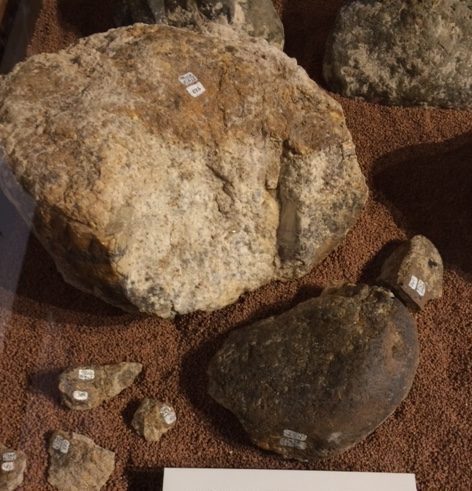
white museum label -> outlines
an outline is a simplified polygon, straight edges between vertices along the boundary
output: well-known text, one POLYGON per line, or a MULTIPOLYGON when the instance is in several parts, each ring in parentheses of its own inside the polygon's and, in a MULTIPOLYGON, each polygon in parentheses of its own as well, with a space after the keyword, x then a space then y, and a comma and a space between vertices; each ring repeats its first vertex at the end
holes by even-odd
POLYGON ((422 297, 425 295, 426 291, 426 284, 420 279, 413 275, 410 280, 409 285, 410 288, 414 290, 422 297))
POLYGON ((64 454, 67 454, 69 450, 70 446, 70 442, 67 440, 58 435, 54 440, 52 445, 53 449, 57 450, 64 454))
POLYGON ((11 472, 15 469, 15 465, 14 462, 3 462, 1 466, 2 471, 7 472, 11 472))
POLYGON ((203 94, 206 90, 202 84, 201 82, 194 83, 196 84, 191 85, 186 88, 187 92, 193 97, 198 97, 203 94))
POLYGON ((80 401, 87 401, 88 399, 88 392, 84 391, 77 390, 73 392, 72 396, 75 400, 80 401))
POLYGON ((165 405, 161 407, 160 412, 161 415, 167 425, 171 425, 176 422, 176 414, 172 407, 165 405))
POLYGON ((95 373, 94 369, 79 369, 78 374, 79 379, 85 381, 94 380, 95 376, 95 373))
POLYGON ((179 76, 179 82, 186 86, 188 86, 198 82, 198 79, 193 73, 189 72, 179 76))
POLYGON ((163 491, 304 491, 380 491, 416 491, 416 483, 414 474, 339 472, 307 471, 210 469, 177 469, 165 468, 163 491))
POLYGON ((5 462, 11 462, 15 461, 17 457, 16 452, 7 452, 2 455, 2 460, 5 462))

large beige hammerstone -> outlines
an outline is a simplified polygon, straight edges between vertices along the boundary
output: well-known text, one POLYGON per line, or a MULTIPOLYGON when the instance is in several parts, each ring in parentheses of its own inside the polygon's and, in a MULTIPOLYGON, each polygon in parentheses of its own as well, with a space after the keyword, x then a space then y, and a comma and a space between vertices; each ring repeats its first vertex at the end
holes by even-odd
POLYGON ((173 27, 138 25, 91 36, 63 52, 33 56, 0 81, 0 144, 5 162, 0 173, 3 188, 27 220, 32 202, 37 203, 33 230, 54 259, 66 281, 113 304, 167 317, 180 313, 221 308, 235 301, 240 295, 276 279, 292 279, 306 274, 341 242, 361 212, 367 196, 367 188, 356 159, 355 150, 340 105, 319 88, 293 60, 263 40, 238 37, 228 28, 215 27, 215 33, 199 33, 173 27))

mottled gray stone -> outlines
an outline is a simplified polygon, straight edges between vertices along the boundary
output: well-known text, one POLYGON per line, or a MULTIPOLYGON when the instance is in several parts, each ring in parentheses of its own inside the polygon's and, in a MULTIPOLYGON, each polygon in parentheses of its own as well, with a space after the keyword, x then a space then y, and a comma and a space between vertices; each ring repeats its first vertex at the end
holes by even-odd
POLYGON ((265 38, 270 43, 282 48, 284 43, 284 34, 283 25, 277 13, 271 0, 118 0, 115 4, 115 20, 118 26, 131 24, 136 22, 153 23, 163 23, 177 27, 195 28, 197 26, 201 27, 209 22, 217 22, 229 25, 237 31, 243 32, 252 36, 265 38))
POLYGON ((340 11, 333 34, 328 42, 324 65, 324 75, 330 89, 349 97, 359 97, 368 101, 405 106, 424 105, 454 108, 472 107, 472 0, 355 0, 347 3, 340 11))
POLYGON ((388 286, 410 307, 415 310, 421 309, 431 300, 441 298, 443 291, 443 264, 441 256, 433 243, 423 236, 417 235, 397 248, 386 261, 383 266, 379 280, 388 286))
POLYGON ((59 380, 59 389, 61 393, 63 403, 71 409, 80 410, 86 410, 95 408, 104 402, 113 398, 132 385, 136 378, 141 373, 143 366, 138 363, 123 362, 118 364, 100 366, 94 365, 69 369, 61 374, 59 380))
POLYGON ((171 405, 157 400, 146 398, 141 403, 139 407, 135 413, 132 421, 132 425, 135 430, 148 441, 153 442, 158 442, 165 433, 175 426, 177 419, 175 411, 171 405))
POLYGON ((111 451, 98 446, 89 438, 80 434, 57 431, 50 437, 48 452, 50 457, 48 473, 48 482, 60 491, 99 491, 106 483, 114 470, 115 464, 115 454, 111 451))
POLYGON ((209 393, 218 402, 237 416, 255 444, 265 449, 279 453, 286 457, 304 460, 318 456, 327 456, 346 450, 367 436, 390 415, 407 395, 412 384, 418 361, 418 344, 415 320, 403 304, 389 291, 382 288, 359 285, 325 291, 320 297, 311 299, 280 315, 268 318, 232 332, 211 362, 209 369, 209 393))
POLYGON ((13 491, 22 485, 23 483, 27 460, 24 452, 0 444, 0 491, 13 491))
POLYGON ((225 26, 213 25, 214 33, 201 33, 160 25, 138 24, 89 37, 60 53, 38 55, 19 65, 0 82, 0 185, 26 220, 33 200, 36 205, 33 229, 66 281, 119 307, 170 317, 199 310, 211 311, 235 302, 240 295, 275 280, 289 280, 306 274, 340 243, 359 216, 368 194, 341 106, 314 83, 295 61, 261 39, 239 36, 225 26))

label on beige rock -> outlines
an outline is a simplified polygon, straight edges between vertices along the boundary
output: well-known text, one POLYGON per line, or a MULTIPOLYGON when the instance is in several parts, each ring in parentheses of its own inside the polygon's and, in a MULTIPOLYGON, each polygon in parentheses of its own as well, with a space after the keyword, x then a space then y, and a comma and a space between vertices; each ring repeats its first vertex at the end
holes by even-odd
POLYGON ((57 450, 64 454, 67 454, 69 450, 70 446, 70 442, 60 436, 56 436, 54 440, 52 445, 53 449, 57 450))
POLYGON ((74 391, 72 395, 73 399, 77 400, 78 401, 87 401, 88 399, 88 393, 89 392, 76 390, 77 391, 74 391))
POLYGON ((193 97, 197 97, 203 94, 206 90, 202 84, 200 83, 202 82, 198 82, 186 88, 187 92, 193 97))
POLYGON ((79 369, 78 374, 79 379, 85 381, 94 380, 95 376, 95 371, 92 369, 79 369))
POLYGON ((2 471, 6 472, 10 472, 14 470, 15 469, 15 465, 14 462, 3 462, 1 466, 2 471))
POLYGON ((193 73, 189 72, 180 76, 179 77, 179 82, 186 86, 188 86, 198 82, 198 79, 193 73))
POLYGON ((160 412, 160 413, 166 424, 170 425, 176 422, 176 415, 174 410, 170 407, 166 405, 161 407, 160 412))
POLYGON ((2 460, 5 462, 11 462, 15 461, 17 457, 16 452, 7 452, 2 455, 2 460))
POLYGON ((426 291, 426 284, 422 280, 417 278, 416 276, 412 275, 409 283, 409 287, 413 290, 415 291, 422 297, 425 295, 426 291))
POLYGON ((422 280, 418 280, 418 284, 416 290, 421 297, 423 297, 425 294, 426 290, 426 286, 424 282, 422 280))
POLYGON ((321 491, 416 491, 415 475, 411 474, 339 472, 275 470, 247 470, 225 469, 173 469, 165 468, 163 491, 321 491))

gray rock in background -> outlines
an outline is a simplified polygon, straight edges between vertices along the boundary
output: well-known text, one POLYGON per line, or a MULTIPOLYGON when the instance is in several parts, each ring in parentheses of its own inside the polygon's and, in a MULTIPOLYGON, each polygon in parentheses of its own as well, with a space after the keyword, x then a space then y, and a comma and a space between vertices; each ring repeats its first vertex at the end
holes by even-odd
POLYGON ((277 13, 271 0, 118 0, 115 4, 115 19, 118 26, 128 25, 136 22, 153 23, 162 23, 177 27, 193 28, 204 25, 208 22, 217 22, 229 25, 236 30, 257 37, 262 37, 272 44, 282 48, 284 43, 284 32, 283 25, 277 13))
POLYGON ((115 464, 115 454, 111 451, 98 446, 89 438, 80 434, 57 431, 51 435, 48 452, 50 457, 48 473, 48 483, 60 491, 99 491, 106 483, 114 470, 115 464))
POLYGON ((7 447, 0 443, 0 491, 13 491, 22 485, 23 483, 27 459, 24 452, 7 447))
POLYGON ((324 76, 330 89, 348 97, 359 97, 369 101, 404 106, 426 105, 450 108, 472 107, 472 0, 354 0, 347 3, 339 13, 333 33, 327 44, 324 66, 324 76))
POLYGON ((417 235, 397 248, 383 265, 379 280, 390 288, 410 307, 415 310, 421 309, 431 300, 441 298, 443 291, 443 264, 441 256, 433 243, 423 236, 417 235))
POLYGON ((141 373, 143 366, 138 363, 123 362, 118 364, 112 365, 97 366, 97 365, 69 369, 61 374, 59 380, 59 390, 62 396, 62 400, 65 405, 71 409, 80 410, 86 410, 95 408, 104 402, 111 399, 133 384, 136 378, 141 373))
POLYGON ((210 311, 232 304, 241 294, 273 281, 303 277, 342 241, 361 213, 367 197, 367 188, 356 158, 354 146, 340 105, 308 77, 307 73, 281 51, 258 39, 238 36, 230 29, 215 24, 213 33, 201 33, 164 26, 139 24, 88 37, 63 52, 33 56, 0 81, 0 147, 3 156, 0 177, 2 188, 27 220, 32 199, 37 205, 33 229, 67 282, 127 310, 139 310, 165 317, 201 310, 210 311))
POLYGON ((320 297, 311 299, 282 314, 233 331, 210 363, 209 372, 209 393, 218 402, 236 415, 256 445, 289 458, 305 460, 318 456, 327 456, 344 451, 365 438, 392 413, 407 395, 412 384, 418 362, 418 346, 416 324, 412 315, 391 292, 382 288, 359 285, 325 291, 320 297))
POLYGON ((175 426, 177 419, 175 411, 171 405, 157 400, 146 398, 141 403, 139 407, 135 413, 132 421, 132 425, 135 430, 148 441, 153 442, 158 442, 165 433, 175 426))

